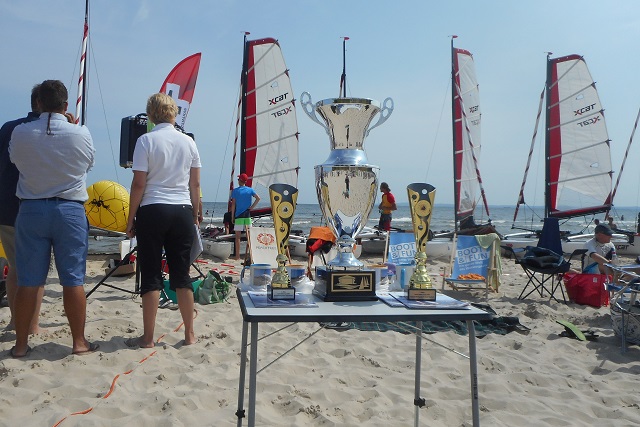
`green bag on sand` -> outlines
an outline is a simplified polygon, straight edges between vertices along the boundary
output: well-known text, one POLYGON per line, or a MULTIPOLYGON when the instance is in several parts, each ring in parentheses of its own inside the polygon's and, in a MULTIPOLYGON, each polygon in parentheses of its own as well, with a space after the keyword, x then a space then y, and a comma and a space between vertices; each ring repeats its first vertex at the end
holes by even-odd
POLYGON ((231 284, 223 279, 217 271, 210 270, 207 275, 200 285, 197 291, 197 302, 201 304, 212 304, 225 301, 228 297, 231 291, 231 284))

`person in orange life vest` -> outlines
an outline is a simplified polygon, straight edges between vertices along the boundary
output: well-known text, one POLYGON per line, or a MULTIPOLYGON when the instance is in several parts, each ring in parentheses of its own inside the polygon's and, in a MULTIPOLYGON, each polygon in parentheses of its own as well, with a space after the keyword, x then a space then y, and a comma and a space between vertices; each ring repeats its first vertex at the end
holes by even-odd
POLYGON ((392 211, 397 210, 395 199, 388 185, 385 181, 380 184, 380 191, 383 193, 381 202, 378 207, 380 214, 378 229, 388 231, 391 229, 392 211))

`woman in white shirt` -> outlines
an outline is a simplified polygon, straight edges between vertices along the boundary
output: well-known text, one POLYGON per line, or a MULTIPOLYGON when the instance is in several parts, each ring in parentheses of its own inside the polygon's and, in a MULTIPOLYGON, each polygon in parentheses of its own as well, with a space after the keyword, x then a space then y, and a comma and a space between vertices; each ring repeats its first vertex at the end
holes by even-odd
POLYGON ((194 301, 192 283, 189 273, 191 247, 199 220, 200 180, 200 157, 193 139, 175 129, 174 124, 178 111, 175 101, 167 94, 157 93, 149 98, 146 108, 148 119, 157 125, 152 130, 138 138, 133 155, 133 179, 131 187, 129 215, 127 229, 127 236, 137 238, 138 265, 141 275, 141 288, 144 332, 142 336, 127 340, 127 346, 149 348, 154 347, 154 330, 160 293, 164 286, 161 263, 164 249, 169 269, 170 288, 176 292, 185 330, 184 345, 196 343, 193 323, 194 301))

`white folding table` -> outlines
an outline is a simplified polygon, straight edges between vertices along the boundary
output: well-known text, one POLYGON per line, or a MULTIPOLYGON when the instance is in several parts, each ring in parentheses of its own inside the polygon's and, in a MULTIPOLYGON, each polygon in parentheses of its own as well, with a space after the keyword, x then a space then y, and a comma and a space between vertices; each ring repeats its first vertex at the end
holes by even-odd
MULTIPOLYGON (((328 302, 312 297, 317 306, 311 307, 256 307, 248 293, 238 290, 237 295, 243 318, 241 360, 239 380, 238 409, 236 413, 238 427, 242 425, 245 415, 244 404, 247 351, 249 324, 251 332, 249 367, 248 426, 255 426, 255 415, 257 372, 258 328, 260 323, 297 322, 389 322, 416 321, 418 330, 421 331, 423 321, 465 321, 468 327, 469 341, 470 379, 473 426, 479 426, 478 387, 474 320, 490 320, 494 315, 476 308, 450 310, 446 309, 409 309, 405 307, 392 307, 381 301, 328 302)), ((422 333, 416 333, 415 389, 415 425, 418 425, 420 407, 424 405, 424 400, 420 396, 422 333)))

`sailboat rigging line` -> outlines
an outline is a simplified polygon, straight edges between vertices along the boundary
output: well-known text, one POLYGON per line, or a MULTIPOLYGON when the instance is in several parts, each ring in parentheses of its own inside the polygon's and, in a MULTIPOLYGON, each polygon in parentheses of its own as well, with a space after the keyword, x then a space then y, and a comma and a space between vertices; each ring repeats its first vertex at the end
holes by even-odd
POLYGON ((431 162, 434 157, 434 153, 439 134, 439 130, 442 122, 443 112, 445 109, 446 104, 449 93, 451 81, 450 74, 447 80, 447 85, 445 90, 445 94, 443 98, 442 106, 441 111, 436 129, 436 133, 434 136, 433 142, 431 148, 431 153, 429 153, 427 165, 425 173, 425 182, 429 181, 428 180, 431 162))
MULTIPOLYGON (((611 197, 611 204, 612 206, 615 197, 622 173, 627 159, 629 152, 640 117, 640 108, 636 117, 636 118, 626 149, 620 169, 616 181, 611 197)), ((605 217, 609 215, 609 210, 606 211, 605 217)))
POLYGON ((247 92, 247 96, 255 92, 259 89, 266 86, 270 85, 273 81, 275 81, 280 77, 289 73, 289 69, 287 69, 281 73, 277 75, 272 79, 268 81, 267 81, 263 84, 256 87, 252 90, 247 92))
POLYGON ((517 203, 514 214, 513 221, 514 225, 518 215, 518 213, 520 204, 524 204, 524 190, 528 174, 533 153, 538 130, 542 111, 545 92, 546 88, 543 88, 540 97, 539 106, 535 123, 533 136, 532 137, 530 148, 524 173, 524 175, 519 194, 517 203))
MULTIPOLYGON (((231 115, 228 132, 227 141, 225 145, 224 155, 221 157, 221 161, 222 165, 219 169, 219 176, 218 183, 214 200, 219 202, 218 195, 219 197, 220 184, 224 181, 222 180, 223 170, 223 166, 225 162, 228 151, 229 146, 229 142, 231 138, 231 132, 233 127, 234 121, 233 119, 236 114, 235 108, 231 113, 231 115)), ((239 99, 240 89, 239 86, 237 95, 239 99)), ((236 126, 236 133, 237 131, 237 124, 236 126)), ((237 133, 236 138, 237 140, 237 133)), ((233 170, 232 175, 233 177, 233 170)))
POLYGON ((105 127, 108 137, 109 145, 111 152, 113 164, 114 169, 116 178, 116 182, 120 183, 118 171, 118 163, 113 146, 113 143, 109 129, 106 111, 106 108, 104 104, 104 99, 99 77, 98 69, 94 51, 92 47, 91 41, 89 41, 89 51, 91 54, 94 66, 93 68, 100 95, 100 100, 105 121, 105 127))

